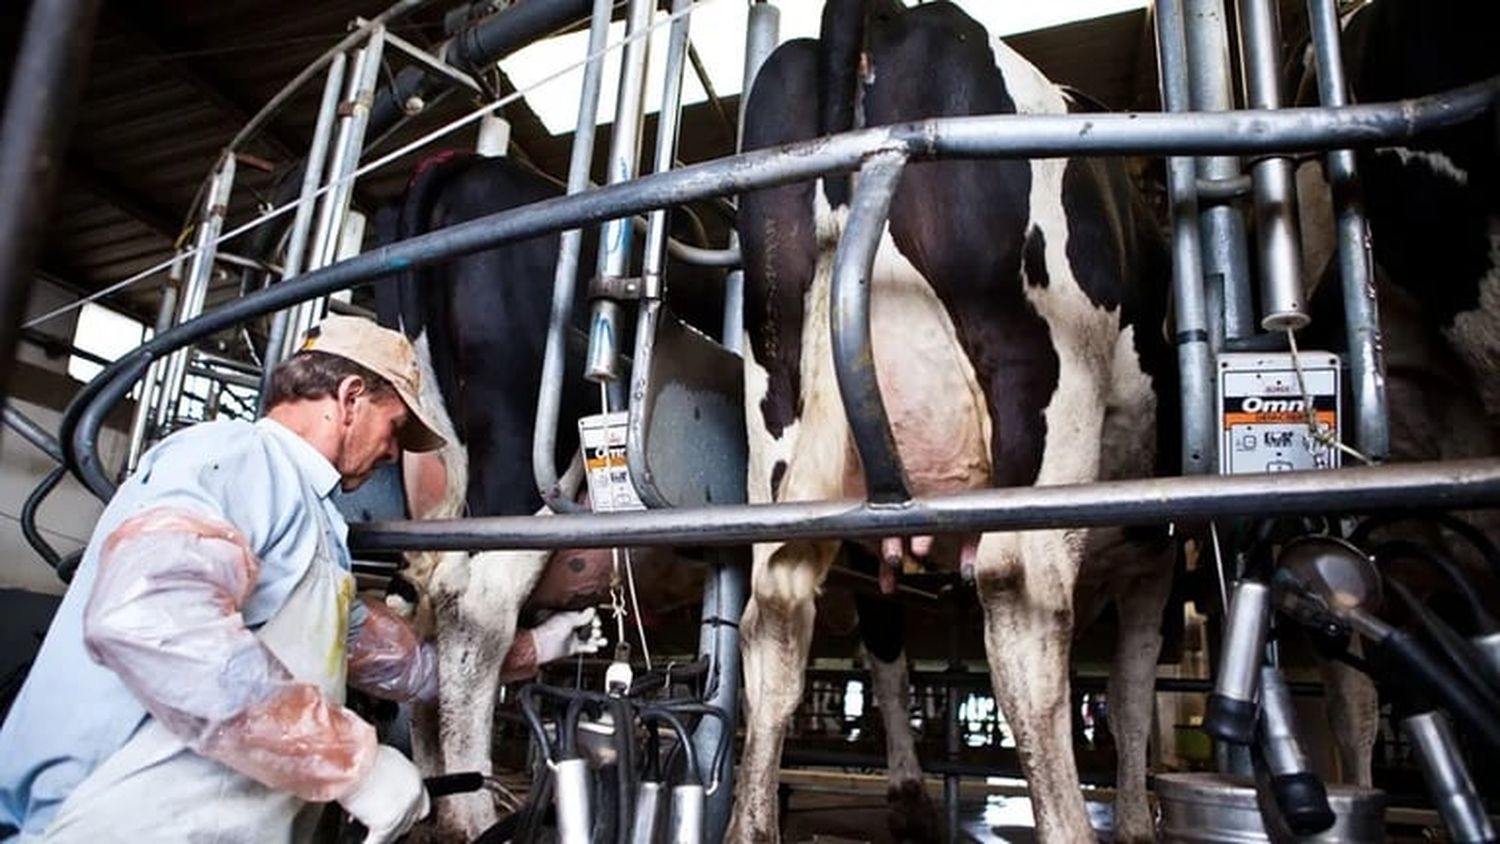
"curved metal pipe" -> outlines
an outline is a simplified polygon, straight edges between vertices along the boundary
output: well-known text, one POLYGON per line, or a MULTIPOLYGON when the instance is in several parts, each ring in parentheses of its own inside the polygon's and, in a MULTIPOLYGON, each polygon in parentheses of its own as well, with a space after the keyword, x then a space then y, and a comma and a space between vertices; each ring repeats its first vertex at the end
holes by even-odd
POLYGON ((70 468, 93 493, 107 500, 114 487, 99 465, 97 437, 108 409, 129 392, 152 358, 242 321, 334 291, 387 278, 404 269, 658 207, 802 181, 832 172, 847 172, 878 151, 905 151, 914 158, 1022 158, 1066 155, 1130 155, 1289 151, 1386 144, 1467 122, 1491 111, 1500 95, 1500 77, 1420 99, 1333 109, 1290 109, 1191 114, 1000 115, 936 119, 866 129, 714 160, 571 196, 561 197, 490 215, 376 249, 247 296, 167 331, 112 364, 77 392, 58 431, 70 468))
POLYGON ((59 552, 49 544, 42 534, 37 524, 37 513, 43 501, 58 485, 66 474, 66 466, 58 465, 51 470, 25 500, 19 515, 20 527, 27 542, 53 570, 59 570, 62 558, 59 552))
POLYGON ((891 204, 906 162, 906 154, 898 151, 874 155, 860 169, 846 227, 838 246, 831 285, 830 329, 835 372, 846 414, 863 468, 869 500, 875 504, 901 504, 911 499, 904 470, 878 384, 870 326, 872 270, 891 204))

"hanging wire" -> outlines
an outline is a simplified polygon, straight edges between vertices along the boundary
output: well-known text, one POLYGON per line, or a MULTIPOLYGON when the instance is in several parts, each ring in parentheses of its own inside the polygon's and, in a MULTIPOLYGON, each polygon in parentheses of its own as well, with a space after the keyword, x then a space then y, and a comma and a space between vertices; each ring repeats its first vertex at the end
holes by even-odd
MULTIPOLYGON (((357 169, 346 176, 317 189, 308 199, 313 199, 386 165, 475 122, 503 107, 524 98, 527 94, 580 68, 589 62, 643 38, 704 6, 715 3, 720 0, 699 0, 687 8, 667 15, 639 32, 607 45, 599 51, 543 77, 533 84, 472 111, 357 169)), ((36 317, 24 324, 24 328, 32 328, 127 288, 168 268, 179 258, 186 258, 196 253, 197 248, 189 247, 182 253, 89 295, 36 317)), ((291 201, 221 235, 212 244, 216 246, 274 219, 285 215, 300 205, 300 200, 291 201)))
POLYGON ((1308 390, 1294 331, 1288 328, 1286 332, 1299 391, 1302 397, 1309 435, 1313 440, 1327 448, 1336 449, 1351 456, 1369 466, 1375 465, 1375 461, 1356 449, 1347 445, 1340 440, 1334 426, 1321 426, 1318 422, 1312 396, 1308 390))

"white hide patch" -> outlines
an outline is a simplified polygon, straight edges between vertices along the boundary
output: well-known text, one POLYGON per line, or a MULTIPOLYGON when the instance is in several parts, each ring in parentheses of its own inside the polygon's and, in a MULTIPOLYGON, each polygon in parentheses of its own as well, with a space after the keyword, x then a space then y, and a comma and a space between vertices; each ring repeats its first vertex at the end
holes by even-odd
MULTIPOLYGON (((915 266, 899 251, 887 226, 883 231, 872 274, 871 313, 872 341, 878 383, 913 495, 925 495, 987 487, 991 477, 991 442, 992 424, 985 395, 945 306, 915 266)), ((852 474, 845 480, 849 493, 863 497, 863 473, 852 474)), ((832 379, 832 356, 827 367, 832 379)))
POLYGON ((998 67, 1001 72, 1008 92, 1020 113, 1038 113, 1067 114, 1066 101, 1060 89, 1051 82, 1032 64, 998 38, 991 37, 990 42, 998 67))
POLYGON ((1452 326, 1445 330, 1444 335, 1477 377, 1480 397, 1486 414, 1493 420, 1500 419, 1500 219, 1491 219, 1489 271, 1479 280, 1479 306, 1475 309, 1458 314, 1452 326))
POLYGON ((1404 166, 1411 166, 1413 161, 1419 162, 1432 172, 1462 186, 1468 186, 1469 174, 1453 162, 1451 158, 1439 151, 1415 150, 1404 147, 1377 148, 1376 153, 1386 155, 1396 155, 1404 166))
POLYGON ((1026 286, 1026 297, 1048 325, 1059 364, 1058 384, 1044 414, 1048 430, 1037 484, 1042 486, 1095 480, 1099 472, 1101 429, 1119 332, 1119 312, 1096 307, 1080 286, 1067 259, 1067 219, 1062 206, 1062 183, 1066 159, 1032 160, 1031 220, 1043 233, 1049 284, 1045 287, 1026 286))

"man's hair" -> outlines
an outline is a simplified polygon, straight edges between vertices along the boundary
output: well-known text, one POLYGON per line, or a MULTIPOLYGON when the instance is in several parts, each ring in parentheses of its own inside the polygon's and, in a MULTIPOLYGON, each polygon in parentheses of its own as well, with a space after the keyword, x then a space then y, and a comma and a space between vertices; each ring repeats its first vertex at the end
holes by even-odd
POLYGON ((388 380, 365 367, 344 357, 316 350, 305 350, 297 353, 280 364, 272 373, 269 398, 265 406, 269 409, 291 401, 323 399, 335 395, 339 385, 346 377, 357 376, 363 379, 370 396, 395 395, 395 390, 388 380))

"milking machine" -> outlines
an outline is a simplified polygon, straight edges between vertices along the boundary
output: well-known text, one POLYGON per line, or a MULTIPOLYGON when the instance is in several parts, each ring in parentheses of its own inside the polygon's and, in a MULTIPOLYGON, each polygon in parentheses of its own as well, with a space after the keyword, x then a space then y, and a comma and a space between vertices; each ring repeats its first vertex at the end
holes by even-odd
POLYGON ((536 684, 523 688, 517 698, 539 758, 527 806, 523 810, 512 841, 532 841, 549 825, 563 844, 585 844, 610 842, 696 844, 704 841, 707 798, 726 786, 719 774, 730 748, 731 734, 723 729, 710 760, 702 759, 692 737, 697 724, 705 719, 731 724, 724 710, 701 702, 696 696, 670 697, 670 675, 652 671, 634 678, 627 662, 616 660, 605 675, 605 692, 536 684))
MULTIPOLYGON (((1497 628, 1474 583, 1452 558, 1437 547, 1408 540, 1381 541, 1364 550, 1374 532, 1398 519, 1385 517, 1364 521, 1344 540, 1332 532, 1277 531, 1286 524, 1266 521, 1258 532, 1246 576, 1236 585, 1230 607, 1220 668, 1203 729, 1219 741, 1250 748, 1269 829, 1282 823, 1295 836, 1317 835, 1333 827, 1336 820, 1323 785, 1312 772, 1299 742, 1285 683, 1276 664, 1276 636, 1294 629, 1305 631, 1323 656, 1345 662, 1371 677, 1393 709, 1401 730, 1412 746, 1432 802, 1453 841, 1468 842, 1496 841, 1496 834, 1465 762, 1465 746, 1500 753, 1500 679, 1491 656, 1497 628), (1466 639, 1391 573, 1392 561, 1412 557, 1443 573, 1470 612, 1473 631, 1466 639), (1420 632, 1399 628, 1382 616, 1386 594, 1396 595, 1420 632), (1348 647, 1356 635, 1364 642, 1364 657, 1353 656, 1348 647)), ((1488 563, 1498 559, 1494 546, 1469 524, 1447 514, 1434 519, 1473 546, 1488 563)))

